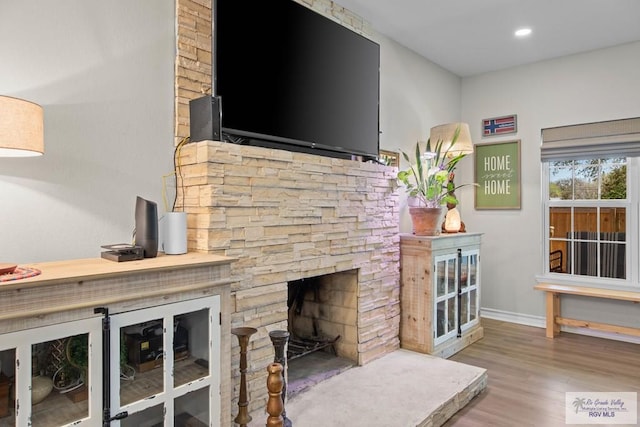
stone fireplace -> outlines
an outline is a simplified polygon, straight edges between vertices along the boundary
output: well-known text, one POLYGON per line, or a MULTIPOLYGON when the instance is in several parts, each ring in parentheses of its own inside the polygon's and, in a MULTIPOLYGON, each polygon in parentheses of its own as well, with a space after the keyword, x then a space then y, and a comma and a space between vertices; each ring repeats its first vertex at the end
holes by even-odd
MULTIPOLYGON (((218 142, 202 142, 188 145, 181 150, 176 209, 188 212, 189 250, 205 251, 234 257, 238 260, 232 264, 232 275, 237 281, 232 288, 232 324, 257 327, 258 331, 250 340, 248 384, 251 410, 264 409, 266 401, 266 366, 273 361, 274 352, 268 332, 287 329, 288 282, 336 272, 354 271, 357 278, 354 318, 357 325, 345 332, 340 341, 351 343, 347 353, 359 364, 364 364, 399 347, 399 212, 395 168, 373 164, 327 158, 263 148, 234 145, 218 142)), ((212 0, 178 0, 176 4, 175 145, 190 135, 188 101, 212 92, 212 0)), ((365 36, 371 36, 371 26, 360 17, 330 0, 295 0, 365 36)), ((232 339, 232 397, 237 400, 239 379, 238 344, 232 339)))
MULTIPOLYGON (((337 352, 361 365, 399 348, 399 267, 398 200, 395 168, 376 164, 211 141, 187 144, 181 151, 178 184, 177 209, 188 211, 189 250, 204 251, 237 258, 230 272, 236 281, 232 288, 232 326, 252 326, 259 330, 250 340, 248 384, 251 411, 264 407, 266 400, 266 366, 273 361, 274 353, 268 332, 288 329, 288 284, 299 280, 339 273, 327 282, 319 296, 323 300, 333 297, 343 305, 332 303, 317 308, 309 301, 308 309, 322 312, 320 322, 323 332, 341 336, 336 344, 337 352)), ((232 384, 238 384, 238 344, 232 341, 232 384)), ((237 397, 237 389, 230 394, 237 397)))

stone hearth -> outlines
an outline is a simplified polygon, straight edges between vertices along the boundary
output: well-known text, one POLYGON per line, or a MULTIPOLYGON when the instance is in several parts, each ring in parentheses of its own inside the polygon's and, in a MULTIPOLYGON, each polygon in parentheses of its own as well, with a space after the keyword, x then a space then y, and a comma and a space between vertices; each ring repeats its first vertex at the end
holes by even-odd
MULTIPOLYGON (((348 357, 363 365, 399 348, 399 270, 398 203, 396 169, 380 165, 266 148, 206 141, 187 145, 181 150, 177 205, 189 213, 188 228, 189 250, 204 251, 237 258, 231 273, 236 282, 232 287, 232 326, 251 326, 259 329, 250 341, 248 384, 251 410, 265 406, 266 398, 266 366, 273 361, 273 347, 268 335, 271 330, 287 330, 287 284, 292 281, 331 273, 351 271, 357 278, 354 293, 354 327, 344 329, 344 341, 351 344, 348 357)), ((232 341, 232 383, 238 384, 238 344, 232 341)))
MULTIPOLYGON (((488 376, 485 369, 402 349, 386 355, 362 367, 355 367, 316 385, 312 389, 291 398, 287 403, 287 417, 292 420, 294 426, 305 427, 345 426, 354 427, 439 427, 487 387, 488 376)), ((264 419, 256 415, 255 421, 249 427, 264 426, 264 419)), ((486 420, 471 420, 478 425, 490 425, 486 420)))

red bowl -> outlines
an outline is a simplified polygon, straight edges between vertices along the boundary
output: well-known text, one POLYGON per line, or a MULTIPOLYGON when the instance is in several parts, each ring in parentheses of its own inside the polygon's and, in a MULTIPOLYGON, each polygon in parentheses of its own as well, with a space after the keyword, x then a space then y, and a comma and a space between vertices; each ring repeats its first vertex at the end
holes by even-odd
POLYGON ((0 275, 5 274, 10 274, 14 272, 17 266, 18 265, 6 263, 0 263, 0 275))

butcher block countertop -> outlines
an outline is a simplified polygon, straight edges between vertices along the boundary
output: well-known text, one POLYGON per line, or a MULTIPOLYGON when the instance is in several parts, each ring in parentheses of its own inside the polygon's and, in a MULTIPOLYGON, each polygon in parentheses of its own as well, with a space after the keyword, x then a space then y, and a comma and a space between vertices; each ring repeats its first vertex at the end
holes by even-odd
MULTIPOLYGON (((235 258, 203 253, 191 252, 183 255, 165 255, 160 253, 158 257, 132 261, 116 262, 100 258, 70 260, 19 265, 19 267, 40 269, 41 274, 28 278, 0 282, 0 322, 14 318, 40 317, 64 311, 75 310, 87 310, 99 306, 107 306, 144 299, 159 299, 169 302, 178 294, 205 295, 212 292, 213 287, 226 286, 233 282, 230 276, 231 264, 235 258)), ((3 329, 0 324, 0 334, 3 329)))
POLYGON ((135 273, 181 269, 199 266, 225 264, 230 264, 234 258, 204 253, 191 252, 183 255, 165 255, 160 253, 157 257, 125 262, 116 262, 100 258, 79 259, 19 265, 18 267, 28 267, 40 270, 41 274, 29 278, 0 282, 0 291, 11 289, 29 288, 35 286, 50 285, 65 282, 97 279, 135 273))

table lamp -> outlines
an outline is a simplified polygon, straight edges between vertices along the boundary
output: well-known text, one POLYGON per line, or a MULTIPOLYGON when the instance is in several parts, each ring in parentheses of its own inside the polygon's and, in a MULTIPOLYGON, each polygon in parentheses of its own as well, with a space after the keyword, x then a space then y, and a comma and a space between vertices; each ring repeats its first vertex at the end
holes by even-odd
MULTIPOLYGON (((469 127, 467 123, 458 122, 445 124, 432 127, 430 131, 430 141, 442 141, 442 152, 449 150, 447 156, 453 157, 470 154, 475 150, 471 139, 469 127), (457 131, 457 138, 453 141, 457 131)), ((465 228, 455 204, 451 203, 447 203, 448 212, 445 217, 445 221, 443 225, 443 231, 450 233, 456 233, 460 231, 465 231, 465 228)), ((448 179, 453 182, 454 176, 453 171, 448 179)))
MULTIPOLYGON (((0 95, 0 157, 26 157, 42 155, 44 151, 43 124, 43 111, 42 107, 34 103, 24 100, 12 97, 0 95)), ((4 263, 0 262, 0 274, 6 274, 11 273, 15 270, 16 265, 4 263)))
POLYGON ((456 122, 435 126, 430 129, 430 140, 435 142, 439 141, 443 141, 442 150, 444 152, 451 147, 456 130, 459 128, 459 133, 455 143, 448 153, 449 157, 454 157, 460 154, 470 154, 475 150, 471 139, 469 127, 468 123, 456 122))

